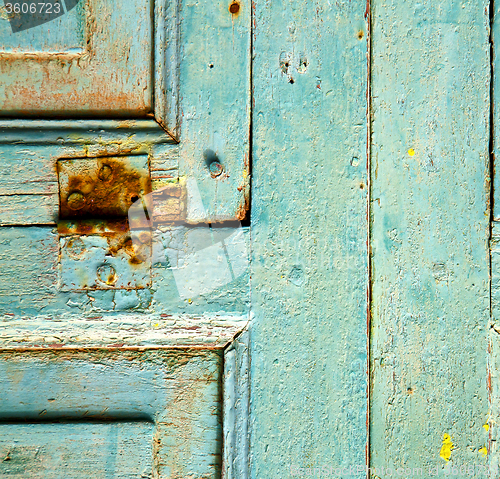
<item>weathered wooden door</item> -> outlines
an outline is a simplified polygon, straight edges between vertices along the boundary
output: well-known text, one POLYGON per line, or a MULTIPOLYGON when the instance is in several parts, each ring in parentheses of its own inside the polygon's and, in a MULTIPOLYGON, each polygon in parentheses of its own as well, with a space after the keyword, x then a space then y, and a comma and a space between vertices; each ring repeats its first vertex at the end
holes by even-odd
MULTIPOLYGON (((488 463, 493 467, 490 477, 498 477, 498 335, 490 319, 489 236, 492 217, 491 176, 494 170, 489 148, 498 136, 498 104, 491 96, 491 66, 494 61, 493 91, 498 99, 498 2, 411 0, 315 1, 255 2, 253 82, 252 241, 251 402, 251 477, 376 477, 486 477, 488 463)), ((493 242, 493 311, 498 322, 498 246, 493 242)))
POLYGON ((243 1, 133 1, 118 5, 108 0, 65 1, 66 14, 23 31, 29 13, 6 6, 1 15, 0 90, 0 306, 2 311, 0 378, 0 475, 7 477, 218 477, 222 471, 226 478, 339 477, 485 477, 488 464, 497 478, 498 366, 498 255, 494 177, 498 114, 497 61, 498 5, 484 1, 379 0, 243 1))
POLYGON ((249 316, 248 228, 239 222, 246 218, 249 201, 250 4, 237 2, 130 0, 117 3, 109 0, 54 1, 44 2, 5 2, 0 15, 0 259, 0 371, 0 477, 24 478, 138 477, 219 477, 221 472, 223 348, 245 327, 249 316))

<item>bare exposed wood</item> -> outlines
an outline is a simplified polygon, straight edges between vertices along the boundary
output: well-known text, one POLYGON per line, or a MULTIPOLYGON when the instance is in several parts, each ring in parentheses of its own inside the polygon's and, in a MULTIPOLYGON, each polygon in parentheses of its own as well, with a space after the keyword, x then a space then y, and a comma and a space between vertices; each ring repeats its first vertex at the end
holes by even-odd
POLYGON ((120 315, 111 317, 97 316, 86 318, 73 317, 69 320, 63 318, 37 317, 14 320, 7 315, 0 317, 4 325, 0 330, 0 349, 37 348, 84 348, 95 347, 99 348, 156 347, 175 347, 196 346, 210 348, 224 348, 248 324, 249 316, 227 315, 200 315, 200 316, 156 314, 156 315, 120 315))

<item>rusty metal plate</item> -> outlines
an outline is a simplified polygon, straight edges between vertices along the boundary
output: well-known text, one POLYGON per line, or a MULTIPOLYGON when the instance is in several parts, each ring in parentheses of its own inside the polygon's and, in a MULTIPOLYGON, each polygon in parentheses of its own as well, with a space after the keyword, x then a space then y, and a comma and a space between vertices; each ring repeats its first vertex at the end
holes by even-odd
POLYGON ((59 187, 60 219, 99 218, 126 218, 131 204, 151 193, 151 183, 149 171, 149 164, 147 155, 136 155, 138 156, 65 159, 58 160, 57 164, 59 187))
MULTIPOLYGON (((60 247, 60 280, 59 289, 63 291, 77 291, 111 289, 143 289, 151 286, 151 231, 108 231, 104 233, 89 235, 80 235, 76 234, 60 235, 59 241, 60 247)), ((71 230, 70 226, 65 230, 71 230)))

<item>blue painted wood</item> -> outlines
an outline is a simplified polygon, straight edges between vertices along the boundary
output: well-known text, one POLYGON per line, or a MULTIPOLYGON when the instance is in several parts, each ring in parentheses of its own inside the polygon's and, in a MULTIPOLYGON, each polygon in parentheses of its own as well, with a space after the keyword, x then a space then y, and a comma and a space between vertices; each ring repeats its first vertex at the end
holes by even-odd
POLYGON ((180 106, 180 175, 195 178, 205 209, 204 213, 194 210, 188 210, 188 220, 194 223, 241 219, 246 217, 249 199, 250 71, 250 24, 251 2, 236 0, 198 0, 194 1, 181 1, 179 9, 179 67, 178 78, 180 106), (212 163, 221 165, 222 172, 215 177, 209 168, 212 163), (228 10, 234 2, 238 11, 233 14, 228 10))
MULTIPOLYGON (((387 477, 387 468, 424 468, 424 477, 443 472, 446 466, 487 465, 484 455, 489 433, 482 426, 488 421, 487 356, 489 309, 489 276, 488 253, 489 219, 489 153, 490 75, 488 2, 416 1, 404 2, 374 0, 372 4, 372 217, 371 236, 373 275, 372 297, 371 406, 371 464, 377 476, 387 477)), ((476 478, 485 473, 475 469, 476 478)))
POLYGON ((220 477, 221 437, 220 379, 222 364, 221 351, 178 350, 105 352, 74 351, 2 352, 0 358, 0 474, 4 477, 49 479, 62 476, 74 478, 95 477, 214 478, 220 477))
POLYGON ((119 422, 101 422, 0 424, 0 474, 11 479, 56 479, 62 477, 75 479, 85 477, 95 477, 123 479, 136 478, 152 478, 153 464, 153 424, 146 421, 138 421, 132 422, 123 421, 119 422))
POLYGON ((249 444, 250 432, 249 413, 250 399, 249 390, 250 380, 249 335, 246 330, 236 338, 224 351, 223 401, 223 460, 222 479, 247 479, 249 475, 249 444))
POLYGON ((491 2, 490 6, 492 23, 491 28, 492 54, 491 60, 493 77, 492 82, 492 95, 491 104, 493 125, 492 126, 492 142, 493 204, 492 225, 490 242, 491 262, 491 325, 488 349, 489 354, 488 361, 488 377, 490 412, 488 449, 490 466, 493 475, 498 475, 500 469, 499 430, 497 423, 500 416, 500 354, 498 337, 500 330, 498 323, 500 318, 500 233, 499 229, 500 211, 500 186, 498 160, 500 156, 499 146, 500 146, 498 126, 500 122, 500 109, 499 105, 500 93, 500 56, 498 50, 498 42, 500 38, 500 4, 491 2))
MULTIPOLYGON (((58 19, 52 28, 63 27, 60 33, 53 35, 47 34, 47 23, 33 32, 19 33, 25 40, 16 48, 15 41, 5 25, 9 21, 2 15, 0 33, 7 33, 2 39, 10 48, 0 52, 0 64, 2 79, 0 83, 0 107, 2 114, 17 118, 30 115, 35 117, 61 115, 71 116, 132 117, 144 117, 153 110, 153 84, 151 67, 153 28, 151 12, 153 8, 152 0, 143 1, 135 0, 124 3, 118 10, 110 0, 91 0, 58 19), (69 29, 77 39, 77 48, 65 38, 69 29), (81 7, 85 11, 78 16, 81 7), (54 51, 59 44, 62 48, 54 51)), ((17 2, 29 4, 38 2, 17 2)))
POLYGON ((155 182, 178 177, 178 149, 171 137, 164 132, 156 122, 150 120, 106 121, 87 121, 55 120, 51 121, 31 120, 5 120, 0 123, 0 225, 52 225, 57 223, 59 212, 58 181, 56 165, 58 158, 75 158, 121 156, 143 154, 148 155, 151 179, 155 189, 161 187, 155 182))
MULTIPOLYGON (((96 432, 107 448, 95 466, 119 477, 122 465, 110 468, 119 439, 138 426, 143 449, 154 425, 151 462, 158 477, 218 477, 224 452, 223 477, 285 477, 329 471, 331 476, 364 476, 368 455, 380 478, 385 467, 443 467, 449 464, 486 464, 487 440, 496 465, 496 428, 484 429, 489 413, 495 418, 498 376, 496 331, 491 336, 492 409, 487 401, 488 250, 489 19, 486 2, 400 2, 360 1, 255 2, 154 2, 155 46, 137 39, 154 38, 150 23, 138 22, 139 35, 131 35, 131 57, 118 55, 118 72, 144 81, 133 105, 107 100, 86 104, 95 113, 141 115, 150 111, 168 134, 151 121, 5 121, 0 124, 0 224, 19 226, 0 228, 0 347, 5 348, 72 348, 71 352, 25 352, 0 355, 0 417, 14 421, 71 417, 79 423, 67 437, 78 437, 83 449, 96 424, 83 422, 86 414, 119 416, 124 422, 96 432), (250 164, 250 59, 253 54, 253 154, 252 230, 241 228, 242 243, 230 238, 235 226, 159 227, 155 232, 150 287, 136 290, 60 291, 56 159, 63 157, 147 155, 154 188, 176 188, 192 202, 186 207, 188 223, 243 219, 249 206, 250 164), (79 348, 177 347, 182 344, 222 349, 243 327, 253 312, 248 332, 226 349, 223 392, 221 353, 165 352, 82 352, 79 348), (368 338, 371 332, 371 420, 368 409, 368 338), (369 301, 369 245, 372 249, 372 305, 369 301), (245 253, 252 246, 252 293, 245 253), (253 53, 250 49, 251 7, 254 11, 253 53), (221 445, 221 403, 224 407, 224 449, 221 445), (368 102, 369 72, 372 76, 372 109, 368 102), (373 14, 371 51, 367 15, 373 14), (372 331, 366 325, 371 305, 372 331)), ((0 441, 4 472, 18 460, 33 471, 35 442, 53 444, 51 423, 45 423, 10 455, 12 437, 36 426, 0 425, 5 431, 0 441)), ((38 78, 15 77, 27 55, 0 52, 0 63, 9 63, 4 89, 15 81, 34 86, 38 78)), ((498 235, 492 231, 492 300, 494 320, 497 313, 498 235)), ((63 31, 57 41, 69 51, 55 63, 74 62, 78 54, 63 31)), ((49 447, 43 474, 49 478, 60 451, 49 447)), ((110 55, 123 43, 123 30, 112 29, 103 43, 115 38, 110 55)), ((46 91, 34 108, 54 111, 54 98, 46 91)), ((116 17, 133 10, 135 3, 110 13, 116 17)), ((147 2, 139 6, 141 20, 149 19, 147 2)), ((130 456, 132 469, 144 466, 130 456)), ((71 466, 86 471, 89 463, 71 466)))
MULTIPOLYGON (((128 2, 117 9, 107 0, 85 1, 76 21, 79 27, 75 45, 67 29, 47 40, 45 27, 26 34, 18 51, 0 52, 0 109, 13 119, 0 124, 0 237, 0 314, 5 327, 0 330, 0 349, 24 351, 0 354, 0 417, 12 424, 1 424, 0 453, 6 452, 0 472, 24 477, 91 476, 101 473, 103 477, 214 478, 221 476, 221 399, 222 349, 246 324, 249 314, 248 229, 235 224, 207 226, 208 222, 243 219, 248 208, 249 186, 250 54, 250 4, 218 2, 128 2), (116 255, 108 248, 115 232, 108 218, 62 224, 59 212, 61 179, 55 167, 58 160, 78 158, 82 161, 132 155, 150 175, 156 205, 163 215, 150 215, 155 220, 151 250, 139 282, 130 281, 135 262, 116 267, 116 274, 122 278, 114 291, 88 287, 79 265, 67 265, 65 251, 69 237, 82 241, 91 277, 97 263, 116 255), (76 443, 68 460, 68 447, 55 445, 53 421, 68 417, 76 423, 60 428, 63 437, 76 443), (151 351, 151 348, 176 348, 187 345, 202 346, 209 351, 151 351), (173 204, 189 213, 173 218, 177 223, 186 220, 201 226, 172 225, 173 204), (86 421, 89 417, 122 420, 100 428, 86 421), (12 437, 33 433, 12 449, 12 437), (38 421, 42 415, 44 424, 18 425, 18 421, 38 421), (163 204, 159 191, 174 193, 163 204), (135 455, 128 452, 137 432, 135 455), (95 118, 127 118, 126 122, 95 118), (57 466, 61 457, 68 467, 57 466), (71 119, 53 119, 56 114, 71 119), (85 354, 82 349, 98 348, 85 354)), ((118 246, 120 251, 130 246, 126 237, 118 246)))
POLYGON ((367 124, 367 26, 365 18, 366 2, 354 0, 349 2, 307 1, 255 2, 253 79, 254 89, 252 194, 252 312, 256 315, 250 326, 251 389, 250 394, 250 477, 312 477, 312 468, 333 467, 331 477, 348 477, 334 472, 336 467, 365 467, 367 440, 367 300, 368 280, 367 257, 367 171, 366 148, 367 124))

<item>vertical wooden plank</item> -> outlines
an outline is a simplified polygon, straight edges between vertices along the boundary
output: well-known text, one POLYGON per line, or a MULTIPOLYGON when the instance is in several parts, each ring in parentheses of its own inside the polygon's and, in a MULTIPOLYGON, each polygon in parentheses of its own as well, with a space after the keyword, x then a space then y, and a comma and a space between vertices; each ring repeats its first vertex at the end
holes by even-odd
POLYGON ((249 451, 249 426, 248 422, 249 402, 249 370, 248 331, 244 331, 241 335, 234 339, 232 343, 224 352, 223 399, 223 460, 222 479, 248 479, 249 451))
POLYGON ((180 4, 179 0, 172 1, 162 0, 156 0, 154 5, 155 13, 155 43, 154 47, 155 55, 154 82, 154 110, 155 118, 174 138, 179 139, 179 50, 180 46, 179 37, 179 8, 180 4))
POLYGON ((490 414, 489 441, 490 466, 493 476, 498 476, 500 462, 499 437, 500 429, 498 425, 500 417, 500 327, 499 323, 500 315, 500 186, 498 162, 500 157, 500 56, 498 43, 500 39, 500 3, 491 0, 490 7, 490 12, 492 23, 491 39, 492 67, 492 90, 491 107, 493 123, 492 127, 493 167, 493 217, 490 242, 491 266, 491 320, 489 352, 489 364, 490 414))
POLYGON ((155 436, 155 460, 159 479, 197 478, 218 479, 221 475, 222 436, 221 417, 222 351, 202 351, 195 358, 178 370, 176 376, 171 375, 168 379, 171 384, 171 397, 165 410, 156 419, 157 430, 155 436))
POLYGON ((500 159, 500 64, 500 53, 498 43, 500 40, 500 2, 490 1, 491 29, 491 62, 493 78, 492 79, 492 92, 491 105, 493 125, 492 124, 493 169, 493 220, 497 222, 500 221, 500 180, 498 177, 500 170, 497 159, 500 159))
POLYGON ((488 237, 489 233, 489 17, 487 1, 453 1, 409 0, 404 6, 397 0, 372 1, 372 235, 371 242, 373 255, 372 352, 371 461, 372 473, 382 477, 402 467, 407 478, 423 472, 424 477, 442 473, 441 468, 485 464, 484 449, 488 435, 483 427, 488 417, 486 348, 489 307, 488 237))
POLYGON ((248 200, 249 170, 248 152, 249 147, 250 93, 250 20, 251 4, 249 0, 183 0, 180 6, 179 98, 180 102, 180 174, 196 180, 206 214, 202 214, 198 211, 188 210, 188 221, 195 222, 209 221, 213 222, 231 219, 241 219, 245 217, 248 200))
POLYGON ((367 194, 366 142, 367 122, 367 30, 364 1, 332 2, 326 0, 286 1, 273 2, 255 1, 252 205, 252 308, 255 316, 250 329, 251 373, 251 422, 250 477, 312 477, 311 468, 359 467, 364 470, 366 445, 367 339, 367 194))

